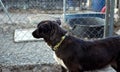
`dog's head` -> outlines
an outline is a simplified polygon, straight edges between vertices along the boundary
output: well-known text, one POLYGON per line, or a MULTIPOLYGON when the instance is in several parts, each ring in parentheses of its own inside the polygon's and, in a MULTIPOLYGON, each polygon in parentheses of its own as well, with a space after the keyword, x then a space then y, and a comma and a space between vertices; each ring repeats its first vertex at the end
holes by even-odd
POLYGON ((56 29, 55 28, 59 27, 60 24, 61 26, 61 21, 59 20, 55 21, 45 20, 46 21, 42 21, 37 25, 37 29, 35 31, 34 30, 32 34, 34 38, 43 38, 48 37, 53 34, 56 29))

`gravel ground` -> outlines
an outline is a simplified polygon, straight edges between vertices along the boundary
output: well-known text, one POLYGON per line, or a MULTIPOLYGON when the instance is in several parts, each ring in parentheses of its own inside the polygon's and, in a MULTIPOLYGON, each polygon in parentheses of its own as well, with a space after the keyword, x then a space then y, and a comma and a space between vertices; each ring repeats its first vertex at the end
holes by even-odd
MULTIPOLYGON (((8 23, 10 22, 6 23, 8 20, 9 19, 1 18, 0 19, 2 19, 2 22, 0 22, 0 42, 1 40, 0 47, 0 72, 60 72, 60 66, 58 66, 53 57, 53 52, 47 45, 44 41, 32 41, 20 42, 18 43, 14 42, 14 33, 15 29, 23 29, 32 28, 36 26, 36 24, 30 23, 29 19, 27 17, 31 17, 32 15, 33 17, 33 14, 27 15, 27 16, 25 19, 26 14, 25 16, 25 14, 20 14, 22 15, 14 14, 16 15, 12 14, 14 15, 12 19, 12 20, 16 20, 14 24, 8 23), (20 16, 21 19, 17 19, 17 17, 18 16, 20 16)), ((3 17, 4 13, 2 16, 0 13, 0 17, 3 17)), ((11 13, 10 15, 12 15, 11 13)), ((44 20, 44 17, 43 18, 44 20)))
MULTIPOLYGON (((0 69, 2 69, 2 72, 15 72, 13 71, 8 71, 6 70, 11 70, 11 69, 13 70, 17 68, 18 70, 17 72, 20 70, 23 70, 19 72, 23 72, 25 70, 25 71, 25 72, 29 72, 30 71, 26 71, 26 70, 29 70, 29 67, 32 66, 33 70, 35 69, 39 71, 38 72, 43 69, 44 70, 44 67, 46 71, 42 71, 43 72, 58 72, 60 71, 60 67, 58 67, 58 71, 56 71, 57 65, 54 59, 53 58, 53 52, 47 45, 44 41, 37 41, 25 42, 15 43, 13 39, 14 30, 19 26, 17 25, 13 25, 3 24, 1 25, 0 26, 0 42, 1 40, 0 47, 0 67, 1 65, 0 69), (40 70, 39 68, 40 66, 40 70), (26 66, 27 65, 29 66, 26 66), (37 66, 37 69, 36 68, 37 66), (55 68, 55 71, 54 70, 55 68)), ((24 28, 24 23, 22 27, 22 25, 18 27, 24 28)), ((36 72, 35 70, 34 72, 36 72)))

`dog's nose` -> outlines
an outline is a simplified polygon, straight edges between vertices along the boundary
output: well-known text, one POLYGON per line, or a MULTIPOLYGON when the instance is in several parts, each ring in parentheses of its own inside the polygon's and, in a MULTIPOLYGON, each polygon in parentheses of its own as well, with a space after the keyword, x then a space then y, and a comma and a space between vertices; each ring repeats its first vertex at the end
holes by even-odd
POLYGON ((35 33, 33 30, 32 35, 34 38, 35 33))
POLYGON ((39 34, 36 33, 36 30, 32 32, 32 36, 35 38, 40 38, 39 34))

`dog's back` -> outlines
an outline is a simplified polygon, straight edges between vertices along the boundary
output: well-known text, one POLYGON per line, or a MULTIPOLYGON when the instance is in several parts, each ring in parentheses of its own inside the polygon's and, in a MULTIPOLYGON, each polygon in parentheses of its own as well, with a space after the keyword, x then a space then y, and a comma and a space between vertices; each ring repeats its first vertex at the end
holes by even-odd
POLYGON ((116 60, 120 55, 119 56, 120 50, 120 36, 116 37, 104 38, 106 39, 91 41, 86 41, 79 39, 76 38, 71 36, 67 36, 69 37, 66 37, 65 41, 60 51, 62 53, 61 55, 64 61, 64 57, 66 60, 68 56, 68 60, 67 60, 69 64, 69 61, 73 63, 74 63, 74 62, 78 64, 79 62, 79 66, 84 70, 90 70, 99 69, 104 67, 116 60))

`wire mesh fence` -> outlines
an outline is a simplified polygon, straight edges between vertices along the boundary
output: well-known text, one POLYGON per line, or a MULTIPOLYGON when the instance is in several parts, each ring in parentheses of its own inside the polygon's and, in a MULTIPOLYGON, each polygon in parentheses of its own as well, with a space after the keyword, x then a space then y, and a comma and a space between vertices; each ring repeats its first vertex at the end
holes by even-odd
POLYGON ((87 39, 96 38, 97 39, 98 38, 102 38, 104 35, 103 36, 104 32, 104 24, 105 24, 103 19, 95 17, 85 17, 87 18, 83 17, 84 18, 80 17, 82 18, 76 18, 70 19, 69 24, 73 27, 72 31, 73 35, 75 35, 81 38, 89 38, 87 39))
MULTIPOLYGON (((27 22, 26 23, 30 20, 27 20, 30 15, 35 14, 35 15, 38 14, 62 14, 63 12, 64 5, 63 4, 63 0, 21 0, 23 1, 19 0, 13 0, 5 1, 7 0, 2 0, 2 4, 3 3, 5 8, 2 7, 4 6, 0 4, 1 5, 0 8, 0 12, 2 15, 0 19, 3 21, 0 21, 5 23, 6 22, 10 23, 8 22, 11 21, 15 23, 19 21, 23 22, 23 23, 27 22), (7 11, 6 13, 4 9, 8 10, 7 11)), ((81 13, 86 12, 91 11, 91 12, 95 11, 99 11, 99 13, 102 8, 103 7, 104 7, 105 1, 103 0, 96 2, 98 1, 92 0, 66 0, 66 13, 78 13, 83 12, 81 13), (100 6, 101 8, 99 8, 100 6)))
POLYGON ((60 0, 21 0, 23 1, 19 0, 8 0, 10 1, 3 0, 3 2, 5 6, 8 10, 32 10, 30 9, 37 10, 43 10, 41 11, 48 10, 61 10, 63 5, 62 2, 64 1, 60 0))
POLYGON ((1 40, 0 47, 0 65, 17 65, 32 64, 51 63, 55 63, 53 58, 52 55, 53 53, 43 40, 37 40, 33 38, 32 39, 31 33, 39 22, 43 20, 55 20, 56 18, 60 18, 64 23, 63 16, 63 9, 65 6, 66 12, 66 18, 65 20, 67 24, 65 25, 70 25, 68 26, 72 27, 72 34, 75 35, 80 38, 89 38, 87 39, 96 38, 101 38, 103 37, 105 17, 104 11, 101 12, 102 9, 105 5, 105 0, 66 0, 66 6, 63 5, 63 0, 1 0, 4 5, 4 7, 0 2, 0 42, 1 40), (4 10, 6 9, 7 11, 4 10))

